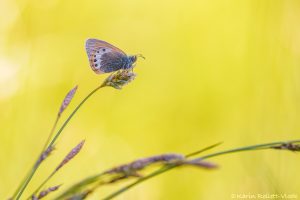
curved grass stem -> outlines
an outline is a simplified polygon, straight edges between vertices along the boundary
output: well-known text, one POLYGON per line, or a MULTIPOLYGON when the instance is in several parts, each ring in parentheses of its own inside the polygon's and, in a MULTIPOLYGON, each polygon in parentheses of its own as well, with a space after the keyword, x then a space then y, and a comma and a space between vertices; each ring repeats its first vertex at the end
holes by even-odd
MULTIPOLYGON (((60 118, 60 117, 58 114, 53 125, 46 141, 44 145, 42 150, 38 156, 36 163, 30 168, 33 169, 37 167, 37 164, 39 159, 45 150, 57 126, 58 122, 60 118)), ((25 183, 29 177, 29 175, 33 172, 31 171, 27 173, 27 174, 22 181, 16 190, 12 197, 12 199, 16 199, 15 198, 18 194, 20 191, 22 187, 25 183)))
MULTIPOLYGON (((261 144, 254 145, 243 147, 231 149, 214 153, 208 154, 198 158, 198 159, 202 160, 222 155, 246 151, 259 150, 267 149, 275 145, 280 145, 288 143, 284 142, 280 141, 282 142, 277 142, 261 144)), ((101 199, 104 200, 109 200, 127 191, 133 187, 147 180, 165 172, 166 172, 179 166, 180 165, 173 165, 175 164, 171 165, 165 166, 155 171, 148 175, 143 177, 132 183, 118 190, 103 198, 101 199)), ((300 141, 300 140, 294 140, 292 141, 288 141, 289 144, 290 143, 299 143, 300 141)), ((197 152, 194 153, 186 155, 186 157, 194 156, 197 152)), ((199 152, 203 152, 201 149, 199 152)), ((211 145, 214 146, 216 145, 211 145)))
MULTIPOLYGON (((102 84, 90 92, 79 104, 69 116, 55 135, 52 139, 48 146, 47 145, 44 145, 48 147, 43 149, 47 149, 52 146, 53 146, 56 141, 60 135, 61 133, 72 118, 83 104, 97 91, 106 85, 102 84)), ((15 191, 16 200, 19 200, 23 193, 26 188, 33 177, 35 173, 39 166, 39 165, 33 167, 27 177, 21 187, 20 186, 16 193, 15 191)), ((49 142, 47 140, 47 142, 46 144, 49 142)), ((50 137, 51 139, 51 136, 50 137)), ((13 198, 14 200, 14 197, 13 198)))

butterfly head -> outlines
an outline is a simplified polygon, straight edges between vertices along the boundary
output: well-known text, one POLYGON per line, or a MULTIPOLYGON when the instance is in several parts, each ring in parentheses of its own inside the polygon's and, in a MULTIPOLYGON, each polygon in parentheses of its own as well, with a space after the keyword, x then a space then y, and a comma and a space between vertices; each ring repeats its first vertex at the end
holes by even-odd
POLYGON ((136 62, 138 57, 140 57, 144 59, 146 58, 142 55, 140 54, 136 54, 138 55, 133 55, 128 57, 129 61, 130 61, 131 65, 135 63, 136 62))

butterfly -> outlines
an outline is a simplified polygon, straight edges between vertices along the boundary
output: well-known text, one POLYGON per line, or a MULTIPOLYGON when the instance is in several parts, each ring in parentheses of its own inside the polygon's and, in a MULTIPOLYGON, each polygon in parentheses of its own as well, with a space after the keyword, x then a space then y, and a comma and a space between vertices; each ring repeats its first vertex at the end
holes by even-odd
POLYGON ((119 70, 123 70, 132 69, 138 57, 140 57, 144 58, 141 54, 133 55, 128 55, 118 48, 104 41, 96 39, 88 39, 85 46, 89 61, 90 66, 95 73, 100 74, 114 72, 119 70))

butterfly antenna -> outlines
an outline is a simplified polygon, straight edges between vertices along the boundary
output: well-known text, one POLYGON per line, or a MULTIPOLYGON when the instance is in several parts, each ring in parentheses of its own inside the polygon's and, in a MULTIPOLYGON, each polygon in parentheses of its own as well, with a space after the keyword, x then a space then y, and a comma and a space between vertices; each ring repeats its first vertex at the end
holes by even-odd
POLYGON ((142 54, 138 54, 135 56, 143 58, 144 60, 145 58, 142 54))

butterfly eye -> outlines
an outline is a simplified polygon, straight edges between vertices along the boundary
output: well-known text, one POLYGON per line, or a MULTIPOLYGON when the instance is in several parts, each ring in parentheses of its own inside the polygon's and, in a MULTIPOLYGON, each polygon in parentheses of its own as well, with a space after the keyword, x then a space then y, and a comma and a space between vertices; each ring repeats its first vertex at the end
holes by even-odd
POLYGON ((105 50, 107 49, 102 49, 103 52, 107 51, 105 50))
POLYGON ((97 59, 94 59, 94 62, 97 62, 97 59))

